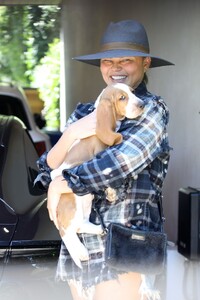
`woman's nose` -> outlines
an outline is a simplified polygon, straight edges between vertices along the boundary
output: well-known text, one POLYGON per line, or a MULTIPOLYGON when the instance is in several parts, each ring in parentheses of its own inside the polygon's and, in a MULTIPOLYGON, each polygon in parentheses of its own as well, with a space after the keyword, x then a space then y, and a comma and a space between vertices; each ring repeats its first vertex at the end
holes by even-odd
POLYGON ((121 69, 121 67, 120 63, 116 62, 115 61, 112 65, 112 69, 116 69, 117 70, 121 69))

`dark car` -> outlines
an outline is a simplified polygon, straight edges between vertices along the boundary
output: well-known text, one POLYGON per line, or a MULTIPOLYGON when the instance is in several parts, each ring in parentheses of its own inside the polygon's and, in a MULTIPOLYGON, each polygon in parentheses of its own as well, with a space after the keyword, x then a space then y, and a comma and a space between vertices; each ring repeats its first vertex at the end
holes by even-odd
MULTIPOLYGON (((43 271, 44 265, 48 266, 47 260, 51 264, 53 259, 55 266, 57 261, 60 245, 60 237, 57 230, 49 218, 46 206, 46 193, 37 187, 33 185, 34 180, 38 172, 36 163, 38 156, 32 140, 23 122, 15 116, 8 116, 0 115, 0 299, 7 299, 6 296, 1 297, 3 289, 2 284, 9 269, 11 264, 15 265, 17 261, 21 263, 17 267, 22 266, 22 261, 28 261, 31 267, 43 264, 43 271)), ((19 269, 15 267, 11 274, 19 269)), ((17 271, 15 280, 18 280, 18 273, 17 271)), ((10 299, 18 299, 16 294, 14 298, 7 298, 10 299)), ((24 299, 22 296, 19 299, 24 299)))
POLYGON ((13 115, 17 117, 22 120, 26 127, 33 141, 37 151, 40 156, 44 151, 50 150, 51 146, 51 141, 49 135, 44 132, 41 128, 43 128, 45 124, 42 119, 40 114, 34 114, 32 113, 30 105, 23 89, 19 87, 11 85, 5 84, 4 85, 0 83, 0 114, 7 115, 13 115))

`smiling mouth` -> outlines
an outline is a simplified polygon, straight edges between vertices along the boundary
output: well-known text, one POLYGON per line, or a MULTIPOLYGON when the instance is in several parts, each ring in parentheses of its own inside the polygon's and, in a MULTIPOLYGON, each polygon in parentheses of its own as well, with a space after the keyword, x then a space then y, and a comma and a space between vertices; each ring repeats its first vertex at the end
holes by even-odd
POLYGON ((124 80, 128 77, 127 76, 119 75, 113 75, 115 76, 111 76, 112 80, 124 80))

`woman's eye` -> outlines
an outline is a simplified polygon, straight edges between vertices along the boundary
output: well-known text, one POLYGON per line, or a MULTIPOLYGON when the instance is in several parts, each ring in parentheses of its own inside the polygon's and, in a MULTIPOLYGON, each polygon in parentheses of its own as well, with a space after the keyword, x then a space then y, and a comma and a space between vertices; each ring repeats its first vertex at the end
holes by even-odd
POLYGON ((104 59, 106 60, 101 60, 101 63, 107 65, 111 65, 112 63, 112 61, 108 60, 104 59))
POLYGON ((130 59, 125 59, 121 61, 122 64, 126 64, 130 62, 130 59))

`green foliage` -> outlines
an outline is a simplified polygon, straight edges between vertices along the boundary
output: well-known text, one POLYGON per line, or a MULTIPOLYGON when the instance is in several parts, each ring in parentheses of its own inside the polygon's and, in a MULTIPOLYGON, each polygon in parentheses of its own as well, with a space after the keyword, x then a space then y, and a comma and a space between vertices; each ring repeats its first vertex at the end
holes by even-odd
POLYGON ((0 6, 0 81, 12 82, 25 87, 34 87, 39 88, 40 96, 44 101, 44 109, 43 113, 47 123, 47 127, 54 129, 59 129, 59 94, 60 88, 59 84, 60 78, 60 45, 59 41, 60 29, 60 10, 58 6, 13 6, 0 6))
POLYGON ((30 30, 32 33, 33 42, 32 45, 37 55, 35 57, 36 61, 36 65, 37 64, 48 50, 48 45, 53 42, 54 39, 59 37, 60 33, 60 11, 58 7, 56 6, 29 6, 27 7, 29 18, 29 24, 30 30))
POLYGON ((26 12, 20 6, 17 11, 12 5, 9 9, 9 16, 7 12, 7 8, 1 8, 0 29, 1 27, 0 34, 0 54, 1 52, 0 60, 0 64, 1 70, 0 75, 0 79, 7 80, 12 79, 10 80, 19 82, 24 85, 28 82, 28 78, 24 75, 26 71, 25 53, 27 49, 24 40, 26 33, 23 29, 27 27, 23 25, 26 19, 26 12))
POLYGON ((55 37, 59 38, 60 24, 60 11, 58 6, 13 6, 0 6, 0 63, 0 81, 9 81, 16 82, 22 86, 31 87, 32 85, 32 72, 38 63, 46 54, 48 50, 49 44, 53 41, 55 37))
POLYGON ((35 79, 34 84, 39 88, 40 98, 45 102, 43 113, 45 117, 46 121, 47 128, 51 130, 54 129, 59 129, 60 124, 59 121, 59 109, 60 87, 60 43, 59 39, 54 39, 53 43, 49 45, 49 49, 45 57, 41 59, 40 64, 36 68, 34 74, 35 79))

